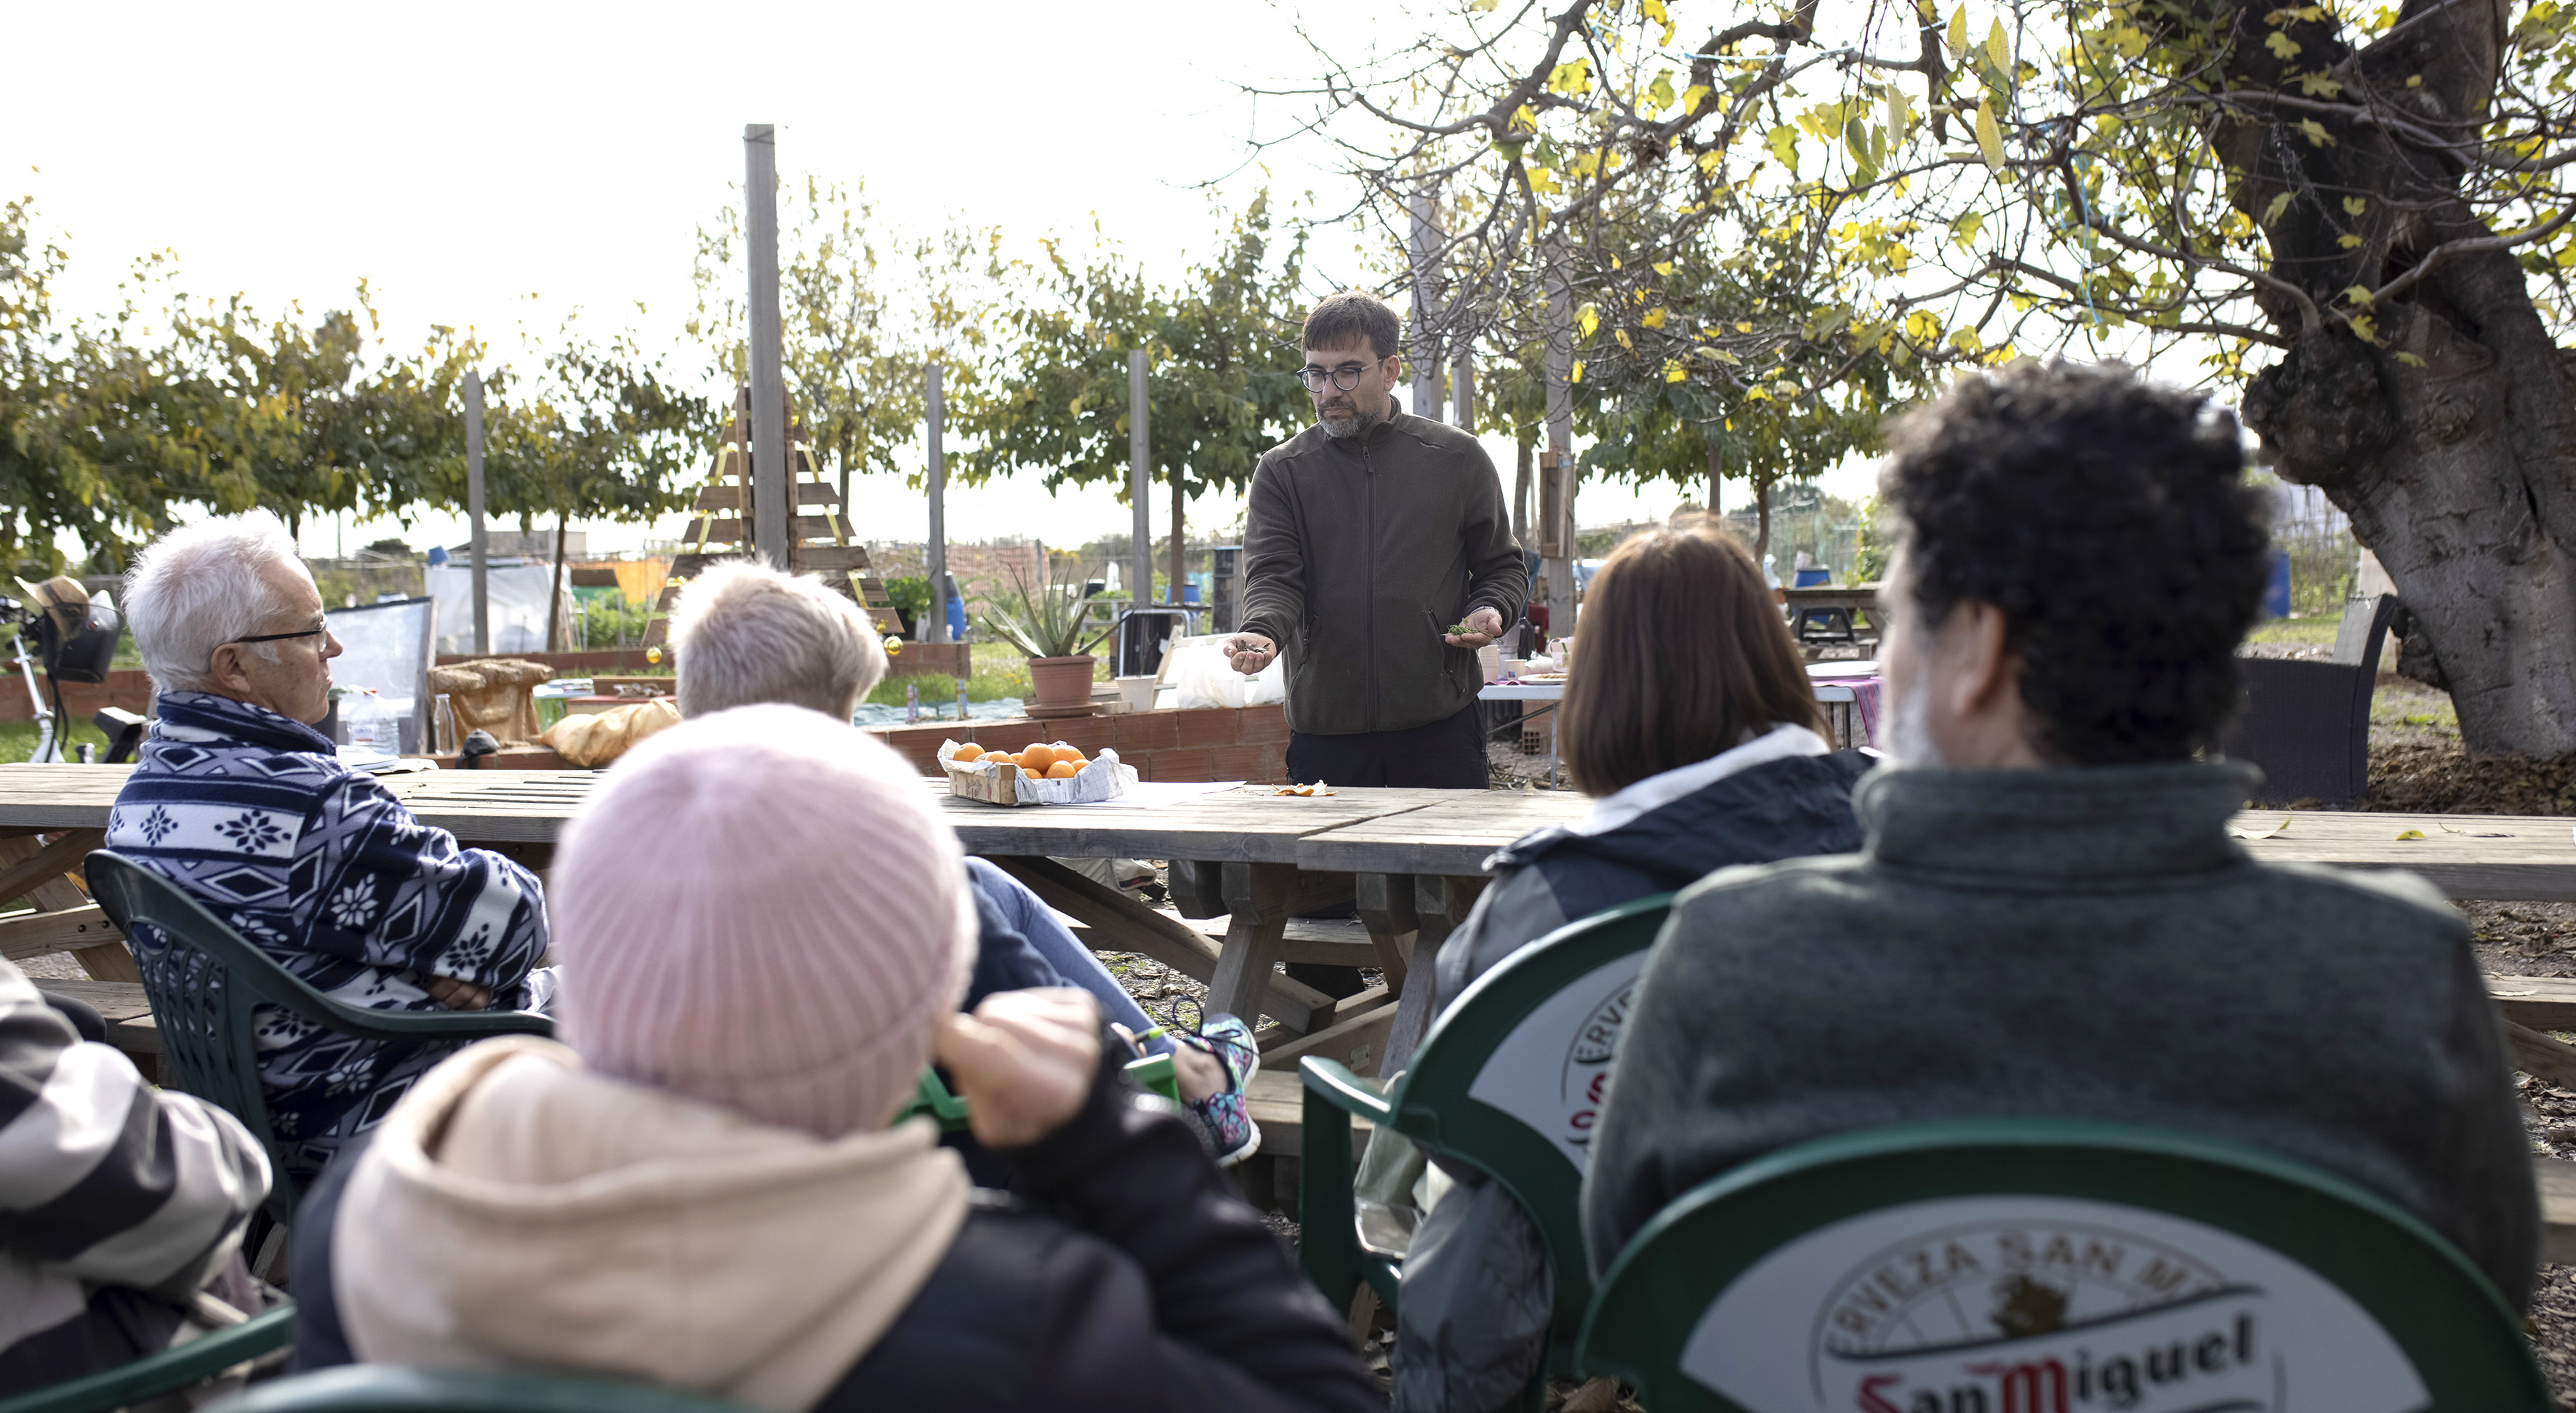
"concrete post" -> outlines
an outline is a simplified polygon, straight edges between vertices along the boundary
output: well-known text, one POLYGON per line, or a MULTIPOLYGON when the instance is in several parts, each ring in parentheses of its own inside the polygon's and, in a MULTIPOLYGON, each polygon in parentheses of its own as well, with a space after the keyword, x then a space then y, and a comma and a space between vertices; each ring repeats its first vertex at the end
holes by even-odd
POLYGON ((1150 512, 1151 466, 1147 380, 1147 355, 1142 348, 1131 350, 1129 363, 1131 415, 1131 502, 1133 525, 1131 605, 1140 608, 1150 604, 1153 573, 1150 512))
POLYGON ((483 385, 478 372, 468 372, 465 387, 465 405, 467 456, 467 492, 471 565, 473 623, 473 650, 478 656, 490 653, 489 614, 486 565, 487 547, 484 458, 483 385))
POLYGON ((1432 260, 1439 241, 1436 190, 1426 182, 1411 196, 1410 269, 1412 292, 1412 317, 1407 339, 1412 382, 1409 412, 1434 421, 1440 420, 1442 371, 1440 324, 1442 316, 1438 274, 1432 260))
POLYGON ((928 459, 927 476, 929 523, 926 572, 930 587, 929 622, 920 634, 924 642, 936 644, 950 642, 947 618, 944 513, 944 428, 943 367, 935 360, 927 365, 925 391, 928 459))
POLYGON ((1575 475, 1571 445, 1572 300, 1563 235, 1551 235, 1544 245, 1542 278, 1546 301, 1544 362, 1547 445, 1541 464, 1541 513, 1536 531, 1548 583, 1546 600, 1552 637, 1572 636, 1576 628, 1573 576, 1575 475))
POLYGON ((794 476, 787 459, 779 287, 776 168, 773 126, 759 123, 745 126, 746 180, 744 193, 749 283, 749 316, 754 518, 752 528, 755 552, 775 568, 786 570, 794 504, 794 476))

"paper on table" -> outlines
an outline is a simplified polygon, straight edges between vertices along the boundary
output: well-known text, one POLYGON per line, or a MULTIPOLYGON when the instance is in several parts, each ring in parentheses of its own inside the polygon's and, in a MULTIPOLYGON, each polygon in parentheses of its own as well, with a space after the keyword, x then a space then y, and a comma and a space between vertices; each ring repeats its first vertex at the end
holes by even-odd
POLYGON ((1124 796, 1103 801, 1081 802, 1066 808, 1105 808, 1165 806, 1240 787, 1244 782, 1139 782, 1128 783, 1124 796))

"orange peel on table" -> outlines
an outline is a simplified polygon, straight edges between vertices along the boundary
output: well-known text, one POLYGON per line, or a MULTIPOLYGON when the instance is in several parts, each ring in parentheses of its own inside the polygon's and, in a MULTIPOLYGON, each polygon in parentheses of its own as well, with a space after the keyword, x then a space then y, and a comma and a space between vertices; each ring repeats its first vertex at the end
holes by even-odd
POLYGON ((1338 793, 1321 782, 1309 784, 1281 786, 1274 792, 1276 796, 1315 797, 1333 795, 1338 793))

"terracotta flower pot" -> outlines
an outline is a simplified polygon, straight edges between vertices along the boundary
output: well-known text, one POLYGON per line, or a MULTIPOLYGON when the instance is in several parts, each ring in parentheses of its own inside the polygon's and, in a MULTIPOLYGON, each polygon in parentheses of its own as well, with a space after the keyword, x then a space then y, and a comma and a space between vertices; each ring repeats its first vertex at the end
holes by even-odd
POLYGON ((1096 657, 1092 655, 1025 659, 1032 682, 1032 705, 1041 708, 1067 708, 1087 705, 1091 699, 1096 657))

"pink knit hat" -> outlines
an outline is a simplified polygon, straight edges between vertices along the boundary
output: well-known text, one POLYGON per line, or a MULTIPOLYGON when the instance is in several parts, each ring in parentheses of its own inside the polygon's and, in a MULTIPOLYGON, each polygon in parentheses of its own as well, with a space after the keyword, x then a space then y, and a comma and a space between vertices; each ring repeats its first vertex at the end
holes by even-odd
POLYGON ((551 877, 549 909, 562 967, 559 1034, 593 1069, 827 1137, 883 1125, 918 1081, 936 1016, 959 1003, 971 965, 977 925, 960 847, 921 777, 887 747, 847 725, 805 708, 764 703, 685 720, 635 747, 610 770, 564 835, 551 877))

